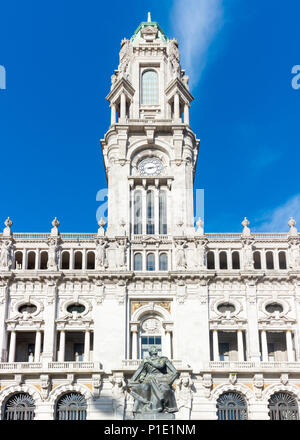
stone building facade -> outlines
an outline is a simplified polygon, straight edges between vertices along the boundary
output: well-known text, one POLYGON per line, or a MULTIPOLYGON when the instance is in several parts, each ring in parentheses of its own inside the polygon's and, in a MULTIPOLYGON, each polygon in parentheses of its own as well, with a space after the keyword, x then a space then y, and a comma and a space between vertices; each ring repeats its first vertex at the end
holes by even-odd
POLYGON ((169 40, 157 23, 149 19, 137 28, 132 38, 121 42, 120 62, 111 79, 111 90, 107 97, 111 111, 111 124, 101 143, 108 186, 108 225, 101 218, 97 233, 60 233, 58 220, 54 219, 49 233, 13 233, 11 219, 7 219, 0 240, 0 401, 1 419, 131 419, 133 401, 125 385, 152 344, 170 358, 180 374, 175 384, 179 419, 297 419, 300 394, 300 240, 293 218, 288 223, 287 233, 252 233, 246 218, 239 233, 205 233, 200 218, 194 228, 193 205, 193 185, 199 142, 189 125, 189 109, 193 98, 189 90, 187 77, 181 67, 177 40, 169 40))

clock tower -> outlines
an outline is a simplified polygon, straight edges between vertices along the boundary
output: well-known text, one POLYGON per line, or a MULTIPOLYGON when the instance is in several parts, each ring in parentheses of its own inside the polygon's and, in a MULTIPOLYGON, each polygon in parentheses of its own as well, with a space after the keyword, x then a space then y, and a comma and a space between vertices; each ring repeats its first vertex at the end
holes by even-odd
POLYGON ((177 40, 167 37, 157 22, 153 22, 149 13, 147 21, 140 24, 130 40, 123 39, 121 45, 119 65, 111 77, 111 90, 107 97, 111 110, 111 124, 101 143, 108 186, 108 219, 107 238, 125 235, 131 240, 141 236, 150 236, 154 239, 159 239, 163 235, 174 236, 191 235, 195 234, 193 210, 193 183, 199 143, 190 127, 189 120, 189 109, 193 98, 189 90, 187 77, 181 67, 177 40))

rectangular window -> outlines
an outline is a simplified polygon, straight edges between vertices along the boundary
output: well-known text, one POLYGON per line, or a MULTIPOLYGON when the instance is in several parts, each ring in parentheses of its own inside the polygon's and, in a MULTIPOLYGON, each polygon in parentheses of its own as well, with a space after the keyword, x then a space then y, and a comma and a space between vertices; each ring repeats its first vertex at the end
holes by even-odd
POLYGON ((229 361, 229 343, 219 343, 219 351, 220 361, 229 361))
POLYGON ((77 361, 83 361, 84 348, 84 344, 82 343, 74 343, 74 360, 77 361))
POLYGON ((149 355, 148 351, 151 346, 155 346, 158 350, 158 354, 161 355, 162 351, 161 336, 143 336, 141 339, 141 355, 142 359, 147 358, 149 355))

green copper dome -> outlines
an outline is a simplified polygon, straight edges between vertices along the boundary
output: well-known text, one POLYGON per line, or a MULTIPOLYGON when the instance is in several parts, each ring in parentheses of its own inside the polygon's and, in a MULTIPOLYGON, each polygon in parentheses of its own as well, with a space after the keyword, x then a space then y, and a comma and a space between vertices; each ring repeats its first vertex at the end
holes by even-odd
POLYGON ((158 30, 158 34, 157 37, 164 41, 166 44, 169 40, 168 38, 157 22, 151 21, 151 16, 149 12, 148 14, 148 20, 149 21, 140 23, 140 24, 134 33, 130 40, 132 44, 133 43, 143 37, 141 35, 141 30, 149 26, 156 28, 158 30))

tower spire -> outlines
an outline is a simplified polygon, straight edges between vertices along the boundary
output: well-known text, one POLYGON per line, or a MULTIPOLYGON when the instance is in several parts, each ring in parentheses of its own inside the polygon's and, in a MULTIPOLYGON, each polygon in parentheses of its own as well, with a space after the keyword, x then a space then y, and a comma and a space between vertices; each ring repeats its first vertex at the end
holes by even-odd
POLYGON ((152 21, 151 18, 151 12, 148 12, 147 22, 151 22, 152 21))

